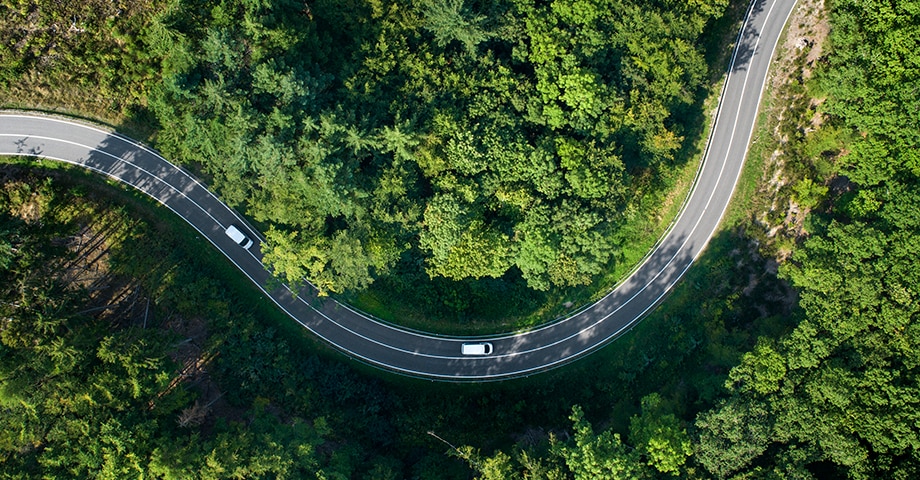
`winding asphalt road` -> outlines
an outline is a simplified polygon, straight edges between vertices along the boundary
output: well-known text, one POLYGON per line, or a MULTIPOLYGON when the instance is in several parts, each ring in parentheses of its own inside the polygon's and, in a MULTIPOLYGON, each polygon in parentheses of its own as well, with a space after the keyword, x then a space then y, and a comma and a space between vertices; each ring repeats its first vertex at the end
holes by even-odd
POLYGON ((153 197, 188 222, 228 258, 286 313, 312 332, 351 357, 379 367, 407 375, 450 381, 479 381, 512 378, 550 369, 595 351, 630 328, 661 301, 707 245, 724 214, 742 168, 774 48, 796 0, 755 0, 750 8, 736 46, 707 151, 694 186, 673 226, 632 275, 604 298, 568 318, 531 331, 488 337, 495 349, 492 355, 481 357, 461 356, 461 345, 471 338, 447 337, 406 330, 372 319, 328 298, 320 302, 309 286, 297 295, 284 286, 269 290, 269 275, 261 262, 259 243, 246 251, 228 239, 223 230, 232 223, 240 226, 254 238, 260 238, 237 213, 230 209, 187 172, 172 164, 152 150, 122 135, 65 119, 11 112, 0 114, 0 154, 41 157, 79 165, 128 184, 153 197))

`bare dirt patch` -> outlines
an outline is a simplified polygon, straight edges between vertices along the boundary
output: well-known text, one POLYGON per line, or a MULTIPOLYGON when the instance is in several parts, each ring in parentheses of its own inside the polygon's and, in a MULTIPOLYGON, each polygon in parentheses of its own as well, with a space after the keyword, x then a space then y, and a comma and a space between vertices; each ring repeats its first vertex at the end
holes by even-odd
POLYGON ((187 388, 198 392, 198 398, 193 405, 181 411, 176 420, 178 426, 186 428, 200 427, 205 429, 210 428, 214 418, 241 419, 245 412, 229 405, 224 398, 224 394, 210 376, 210 368, 217 355, 207 349, 207 343, 209 336, 206 319, 198 317, 194 318, 187 318, 179 316, 172 316, 164 323, 164 328, 179 335, 181 339, 176 348, 170 355, 171 359, 179 365, 178 375, 169 388, 187 388))
MULTIPOLYGON (((789 170, 791 162, 798 161, 788 157, 789 129, 799 129, 806 134, 820 128, 825 120, 818 107, 825 100, 806 98, 809 93, 802 88, 789 88, 793 85, 800 85, 813 76, 816 65, 824 53, 830 26, 824 0, 800 0, 789 21, 785 36, 781 41, 770 82, 773 99, 768 116, 773 124, 772 139, 776 146, 764 163, 760 190, 757 195, 770 200, 760 202, 762 209, 756 216, 756 220, 764 229, 768 241, 774 238, 785 237, 797 240, 807 235, 804 222, 810 208, 797 202, 794 196, 781 193, 796 180, 789 170), (802 102, 807 102, 808 118, 802 119, 796 109, 801 107, 802 102)), ((788 254, 788 248, 778 248, 773 250, 780 263, 788 254)))
POLYGON ((788 82, 793 76, 798 75, 805 79, 810 78, 813 74, 815 64, 822 56, 830 29, 830 25, 824 0, 799 0, 798 4, 787 23, 787 30, 784 38, 778 49, 779 53, 771 82, 774 91, 788 82), (796 65, 804 54, 804 65, 800 67, 796 65))

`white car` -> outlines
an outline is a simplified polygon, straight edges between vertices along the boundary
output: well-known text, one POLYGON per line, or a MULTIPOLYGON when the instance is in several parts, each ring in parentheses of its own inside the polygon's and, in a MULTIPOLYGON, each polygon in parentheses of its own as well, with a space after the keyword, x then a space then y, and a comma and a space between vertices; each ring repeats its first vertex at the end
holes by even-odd
POLYGON ((461 352, 463 355, 486 356, 492 354, 493 350, 493 345, 488 342, 481 342, 479 343, 466 343, 462 344, 461 348, 461 352))
POLYGON ((225 232, 228 237, 245 249, 249 249, 253 245, 253 241, 238 228, 234 225, 230 225, 225 232))

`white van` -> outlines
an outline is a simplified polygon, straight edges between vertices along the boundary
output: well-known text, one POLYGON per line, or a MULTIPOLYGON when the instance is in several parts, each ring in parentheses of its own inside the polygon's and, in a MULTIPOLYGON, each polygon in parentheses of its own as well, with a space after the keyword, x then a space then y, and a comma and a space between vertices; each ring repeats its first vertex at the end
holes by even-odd
POLYGON ((225 232, 228 237, 245 249, 249 249, 253 245, 253 241, 247 236, 237 227, 234 225, 230 225, 225 232))
POLYGON ((493 345, 488 342, 482 342, 478 343, 464 343, 461 347, 461 351, 462 355, 486 356, 492 354, 493 350, 493 345))

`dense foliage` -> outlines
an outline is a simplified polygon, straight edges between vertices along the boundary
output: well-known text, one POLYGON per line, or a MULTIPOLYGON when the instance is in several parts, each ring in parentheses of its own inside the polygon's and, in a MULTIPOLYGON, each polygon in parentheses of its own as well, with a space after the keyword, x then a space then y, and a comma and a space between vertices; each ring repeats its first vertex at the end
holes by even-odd
POLYGON ((832 53, 818 86, 828 97, 824 109, 847 142, 834 147, 842 150, 839 181, 849 182, 833 196, 830 210, 812 218, 813 235, 799 247, 783 272, 800 291, 803 317, 796 329, 783 339, 762 341, 731 373, 728 385, 732 394, 720 407, 701 416, 696 423, 701 430, 699 460, 715 474, 726 475, 738 472, 784 472, 789 475, 847 476, 851 478, 915 478, 920 472, 920 392, 916 386, 920 375, 920 249, 920 163, 916 152, 920 151, 920 98, 917 93, 920 82, 920 2, 899 2, 834 0, 833 7, 832 53))
POLYGON ((518 275, 533 289, 586 284, 616 259, 623 240, 617 229, 630 215, 642 190, 654 189, 657 173, 671 165, 684 138, 688 120, 708 75, 699 40, 708 21, 720 15, 727 2, 533 1, 464 2, 460 0, 272 2, 225 0, 204 5, 183 1, 164 22, 169 31, 152 50, 171 52, 164 86, 150 101, 162 127, 157 144, 173 158, 203 164, 224 199, 268 225, 266 259, 278 275, 294 282, 306 277, 328 292, 363 288, 398 264, 422 266, 429 276, 456 280, 518 275))
MULTIPOLYGON (((812 174, 793 188, 797 200, 825 208, 811 213, 808 236, 780 271, 800 292, 798 323, 787 335, 761 338, 730 372, 725 383, 728 393, 715 407, 697 414, 692 430, 692 455, 685 466, 673 440, 664 466, 676 465, 691 478, 707 472, 718 478, 916 478, 920 473, 920 391, 917 386, 920 375, 920 199, 917 154, 920 144, 920 96, 920 63, 916 62, 920 36, 920 4, 913 2, 835 0, 832 6, 831 52, 817 78, 806 85, 812 95, 827 96, 819 111, 805 109, 797 114, 799 126, 788 146, 798 154, 799 168, 812 174), (817 114, 827 122, 816 130, 801 128, 817 114), (836 159, 836 177, 824 179, 828 158, 836 159)), ((639 456, 646 438, 631 428, 627 439, 636 450, 622 449, 620 436, 608 430, 597 436, 586 430, 576 409, 575 454, 562 455, 575 478, 644 477, 639 456)), ((500 453, 481 466, 502 461, 507 475, 534 475, 536 463, 523 454, 513 458, 500 453)), ((482 478, 489 478, 489 470, 481 467, 482 478)))

